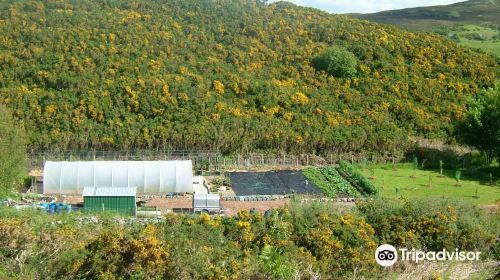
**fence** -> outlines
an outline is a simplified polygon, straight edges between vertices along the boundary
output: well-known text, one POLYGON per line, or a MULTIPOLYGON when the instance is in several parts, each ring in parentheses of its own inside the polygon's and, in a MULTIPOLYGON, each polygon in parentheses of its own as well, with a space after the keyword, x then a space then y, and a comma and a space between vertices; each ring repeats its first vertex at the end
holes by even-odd
MULTIPOLYGON (((250 169, 283 168, 297 169, 309 166, 322 166, 334 164, 341 160, 346 160, 352 163, 359 163, 363 164, 374 163, 393 163, 397 162, 411 160, 409 155, 400 155, 396 156, 390 155, 383 156, 355 154, 354 153, 342 154, 331 154, 324 156, 319 156, 307 154, 296 155, 280 154, 268 154, 260 153, 225 155, 212 151, 173 150, 175 151, 164 150, 105 151, 92 150, 88 151, 76 151, 54 152, 34 153, 30 155, 28 164, 30 169, 42 169, 44 165, 45 161, 70 161, 117 160, 191 160, 193 164, 193 170, 200 172, 218 172, 226 170, 239 169, 250 169)), ((430 164, 437 162, 429 153, 424 157, 419 157, 419 162, 421 158, 430 159, 426 162, 430 164)), ((455 161, 464 159, 455 155, 451 155, 448 157, 456 157, 455 161)), ((439 154, 440 159, 445 157, 439 154)), ((451 159, 446 162, 451 164, 451 159)), ((418 154, 415 151, 410 154, 418 154)))
POLYGON ((187 150, 175 151, 155 151, 147 150, 125 151, 101 151, 94 150, 90 151, 75 151, 35 153, 30 155, 29 165, 30 169, 43 168, 45 161, 70 161, 117 160, 191 160, 193 163, 193 169, 197 171, 218 171, 232 169, 239 169, 243 168, 247 169, 272 167, 295 168, 301 168, 307 166, 322 166, 336 163, 339 159, 344 159, 354 162, 359 162, 359 158, 352 155, 331 155, 323 157, 308 154, 296 155, 272 155, 260 153, 246 154, 247 155, 238 154, 226 156, 216 152, 208 151, 191 151, 187 150))

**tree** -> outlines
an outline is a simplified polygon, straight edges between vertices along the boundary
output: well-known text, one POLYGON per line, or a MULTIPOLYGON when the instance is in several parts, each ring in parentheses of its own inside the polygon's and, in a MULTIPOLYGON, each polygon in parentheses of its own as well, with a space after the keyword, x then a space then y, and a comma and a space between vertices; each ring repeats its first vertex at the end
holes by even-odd
POLYGON ((10 192, 20 185, 25 175, 26 153, 24 132, 22 128, 19 124, 16 124, 9 110, 4 106, 0 104, 0 197, 4 197, 8 196, 10 192))
POLYGON ((336 77, 350 77, 356 74, 357 60, 354 54, 347 50, 341 47, 337 46, 333 46, 328 48, 322 53, 320 55, 313 59, 313 66, 318 70, 322 70, 336 77))
POLYGON ((475 147, 484 154, 488 164, 489 164, 493 161, 494 157, 500 157, 500 84, 496 84, 495 87, 481 92, 477 100, 474 101, 469 109, 469 111, 464 120, 458 124, 457 134, 458 138, 462 143, 475 147))

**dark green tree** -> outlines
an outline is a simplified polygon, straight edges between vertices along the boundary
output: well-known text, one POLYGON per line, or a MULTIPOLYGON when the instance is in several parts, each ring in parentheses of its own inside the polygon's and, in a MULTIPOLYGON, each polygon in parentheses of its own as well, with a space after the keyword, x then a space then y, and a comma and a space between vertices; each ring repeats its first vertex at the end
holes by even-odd
POLYGON ((6 197, 14 189, 20 186, 21 183, 26 171, 26 152, 24 131, 20 125, 15 122, 9 110, 4 106, 0 104, 0 197, 6 197))
POLYGON ((322 70, 336 77, 350 77, 356 74, 357 60, 354 54, 347 50, 339 46, 331 46, 324 51, 319 55, 313 59, 313 66, 318 70, 322 70))
POLYGON ((476 148, 483 153, 488 163, 492 162, 494 158, 500 156, 500 85, 496 83, 495 87, 481 92, 477 100, 473 102, 464 121, 458 124, 457 135, 459 140, 463 143, 476 148))

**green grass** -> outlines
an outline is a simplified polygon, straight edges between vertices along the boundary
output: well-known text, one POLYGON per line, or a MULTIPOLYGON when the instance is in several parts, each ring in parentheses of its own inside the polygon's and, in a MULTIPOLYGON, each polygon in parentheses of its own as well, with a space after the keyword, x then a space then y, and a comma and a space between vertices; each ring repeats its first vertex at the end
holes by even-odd
POLYGON ((456 26, 451 28, 447 31, 448 35, 455 34, 459 37, 458 43, 463 46, 473 48, 480 49, 486 52, 491 53, 500 58, 500 40, 498 37, 499 33, 498 29, 488 26, 483 26, 468 24, 461 26, 456 26), (475 39, 470 37, 475 35, 478 36, 482 36, 482 39, 475 39))
POLYGON ((488 41, 469 40, 471 39, 461 39, 459 43, 459 45, 460 45, 471 48, 480 49, 484 51, 492 54, 500 58, 500 41, 486 40, 488 41))
MULTIPOLYGON (((376 178, 372 179, 373 183, 380 188, 380 196, 393 198, 398 196, 410 198, 445 197, 471 202, 477 205, 482 205, 493 204, 500 199, 500 186, 498 182, 492 186, 486 183, 482 183, 476 178, 472 178, 462 175, 460 186, 456 186, 456 181, 453 177, 455 170, 444 170, 444 177, 440 177, 439 170, 415 170, 415 178, 411 178, 413 171, 411 164, 399 164, 394 171, 392 165, 376 165, 374 169, 374 174, 376 178), (477 188, 479 198, 474 198, 477 188), (428 186, 429 180, 429 175, 431 178, 431 187, 428 186), (396 188, 399 188, 399 193, 396 195, 396 188)), ((366 168, 361 170, 367 177, 370 176, 370 171, 366 168)), ((488 178, 481 179, 487 183, 488 178)))

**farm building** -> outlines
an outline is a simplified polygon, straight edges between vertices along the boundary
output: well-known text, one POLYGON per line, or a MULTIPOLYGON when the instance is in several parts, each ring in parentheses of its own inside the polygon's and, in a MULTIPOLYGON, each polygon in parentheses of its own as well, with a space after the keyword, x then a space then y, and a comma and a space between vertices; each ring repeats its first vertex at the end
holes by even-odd
POLYGON ((164 194, 168 192, 173 192, 177 193, 193 191, 192 174, 192 164, 190 160, 185 161, 76 161, 72 162, 64 161, 47 161, 44 166, 43 189, 43 194, 60 194, 73 195, 82 194, 84 187, 107 188, 136 188, 137 193, 142 194, 164 194))
POLYGON ((96 187, 85 187, 82 194, 84 201, 84 207, 85 211, 91 211, 95 212, 106 211, 112 211, 127 214, 135 214, 136 206, 136 188, 132 187, 123 188, 111 187, 102 188, 96 187))

